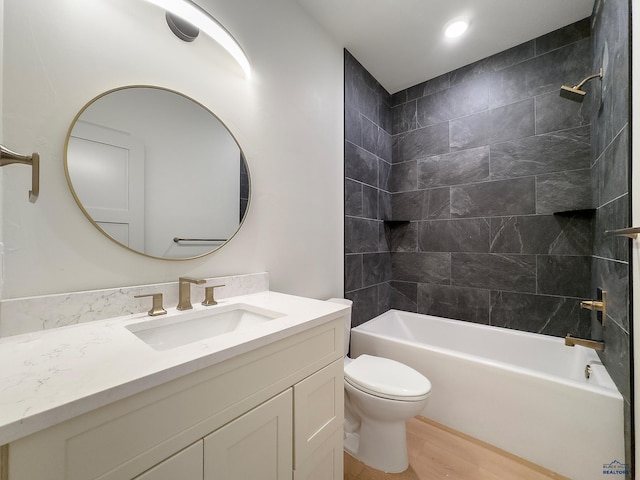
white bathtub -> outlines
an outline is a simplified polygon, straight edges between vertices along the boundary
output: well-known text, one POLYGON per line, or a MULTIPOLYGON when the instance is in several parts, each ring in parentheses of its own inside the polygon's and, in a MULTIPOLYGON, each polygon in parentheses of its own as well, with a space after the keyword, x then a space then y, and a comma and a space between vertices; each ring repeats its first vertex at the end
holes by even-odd
POLYGON ((623 399, 594 351, 583 347, 567 347, 560 338, 393 310, 351 329, 351 354, 353 358, 366 353, 398 360, 416 369, 429 378, 433 386, 429 401, 422 414, 449 427, 479 439, 546 468, 576 480, 612 478, 603 474, 603 467, 615 461, 624 462, 623 399), (590 378, 585 378, 585 367, 589 364, 592 370, 590 378))

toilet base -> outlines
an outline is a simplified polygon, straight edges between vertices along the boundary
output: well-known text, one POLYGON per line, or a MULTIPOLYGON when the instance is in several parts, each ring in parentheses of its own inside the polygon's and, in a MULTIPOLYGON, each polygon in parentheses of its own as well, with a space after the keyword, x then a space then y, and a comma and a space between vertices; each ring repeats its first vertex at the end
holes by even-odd
POLYGON ((351 433, 345 432, 344 445, 344 450, 355 458, 372 468, 388 473, 401 473, 409 467, 406 439, 406 422, 386 422, 366 421, 361 424, 360 433, 351 433))

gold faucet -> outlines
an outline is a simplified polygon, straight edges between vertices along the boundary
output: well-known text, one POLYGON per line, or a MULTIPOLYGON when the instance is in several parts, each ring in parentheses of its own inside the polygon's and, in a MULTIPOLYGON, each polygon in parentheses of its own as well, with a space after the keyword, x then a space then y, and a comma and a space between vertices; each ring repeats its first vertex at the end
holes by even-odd
POLYGON ((194 284, 199 285, 206 283, 206 279, 198 279, 191 277, 179 277, 179 302, 177 306, 177 310, 187 310, 193 308, 190 297, 190 284, 194 284))
POLYGON ((156 316, 166 314, 167 312, 163 307, 163 297, 162 293, 152 293, 154 294, 137 295, 133 297, 136 298, 152 297, 152 308, 148 312, 148 316, 156 316))
POLYGON ((221 285, 217 285, 205 287, 205 297, 202 303, 201 302, 202 305, 207 306, 217 305, 218 302, 215 300, 214 295, 214 289, 219 287, 223 287, 227 285, 223 284, 219 284, 221 285))
POLYGON ((604 342, 597 341, 578 338, 573 337, 568 333, 565 338, 565 345, 571 347, 578 345, 590 348, 600 352, 604 351, 604 342))
POLYGON ((580 308, 600 312, 602 312, 602 322, 604 323, 606 316, 607 300, 606 291, 602 291, 602 300, 584 301, 580 301, 580 308))

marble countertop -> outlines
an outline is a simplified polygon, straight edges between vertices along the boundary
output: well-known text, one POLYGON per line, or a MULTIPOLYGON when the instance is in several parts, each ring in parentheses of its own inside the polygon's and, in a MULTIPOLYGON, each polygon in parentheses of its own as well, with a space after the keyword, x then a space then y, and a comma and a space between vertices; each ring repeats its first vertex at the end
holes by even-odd
POLYGON ((121 399, 287 337, 343 316, 348 308, 343 305, 273 292, 263 292, 225 299, 216 306, 206 307, 195 305, 193 310, 181 312, 173 308, 161 317, 151 317, 143 313, 8 337, 0 339, 0 446, 121 399), (245 304, 281 313, 284 315, 245 330, 217 336, 164 351, 155 350, 124 327, 130 324, 182 315, 206 309, 209 313, 231 304, 245 304))

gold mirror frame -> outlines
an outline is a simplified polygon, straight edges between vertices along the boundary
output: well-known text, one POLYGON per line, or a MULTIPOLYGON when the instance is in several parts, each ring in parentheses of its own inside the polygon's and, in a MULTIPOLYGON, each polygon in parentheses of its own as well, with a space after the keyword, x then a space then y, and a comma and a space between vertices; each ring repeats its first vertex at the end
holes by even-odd
MULTIPOLYGON (((112 241, 122 247, 130 251, 149 258, 162 260, 177 261, 190 260, 203 257, 217 251, 232 240, 245 222, 251 203, 251 174, 244 153, 237 140, 226 125, 219 117, 206 107, 192 98, 174 90, 150 85, 132 85, 111 89, 95 97, 85 104, 73 119, 66 136, 64 148, 64 164, 65 174, 70 191, 76 203, 85 216, 95 228, 112 241), (152 255, 129 246, 121 242, 105 231, 95 220, 83 204, 73 184, 69 167, 69 145, 74 133, 74 129, 85 113, 89 108, 112 93, 136 89, 151 89, 177 96, 192 103, 207 113, 220 124, 238 148, 240 164, 240 175, 239 182, 242 183, 242 176, 246 171, 247 193, 245 207, 240 199, 240 218, 234 232, 220 244, 201 254, 182 257, 167 257, 152 255)), ((187 238, 182 240, 190 241, 207 239, 195 239, 187 238)), ((179 237, 174 237, 173 242, 178 244, 179 237)))

